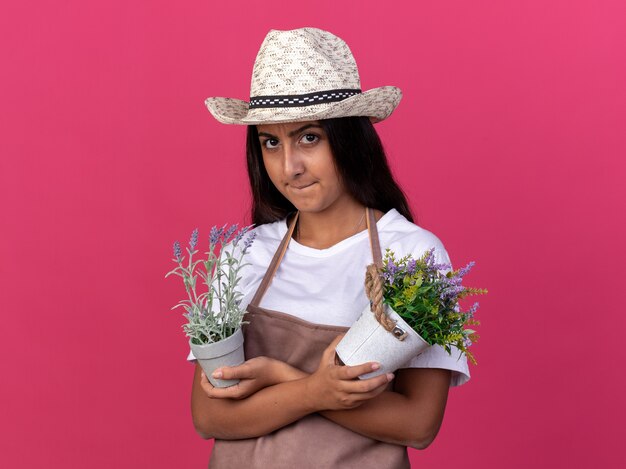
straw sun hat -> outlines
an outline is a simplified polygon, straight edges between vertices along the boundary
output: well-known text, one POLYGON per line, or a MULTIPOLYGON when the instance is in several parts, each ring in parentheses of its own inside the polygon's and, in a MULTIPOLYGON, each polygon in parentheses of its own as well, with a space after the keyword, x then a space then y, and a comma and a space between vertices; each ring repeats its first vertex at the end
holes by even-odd
POLYGON ((250 102, 231 98, 213 97, 206 99, 205 104, 213 116, 219 121, 226 124, 253 124, 294 122, 352 116, 368 116, 375 122, 382 121, 390 115, 399 103, 402 93, 398 87, 384 86, 362 92, 356 62, 345 41, 330 33, 316 28, 303 28, 288 31, 271 30, 265 38, 255 60, 251 83, 250 102))

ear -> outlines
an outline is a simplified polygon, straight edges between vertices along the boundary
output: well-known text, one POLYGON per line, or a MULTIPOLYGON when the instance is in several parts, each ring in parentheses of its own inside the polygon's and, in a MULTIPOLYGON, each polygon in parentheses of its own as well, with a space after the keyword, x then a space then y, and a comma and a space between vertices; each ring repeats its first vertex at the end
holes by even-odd
POLYGON ((376 119, 378 118, 371 116, 373 117, 369 117, 370 122, 373 124, 377 123, 378 121, 379 123, 379 119, 376 119))

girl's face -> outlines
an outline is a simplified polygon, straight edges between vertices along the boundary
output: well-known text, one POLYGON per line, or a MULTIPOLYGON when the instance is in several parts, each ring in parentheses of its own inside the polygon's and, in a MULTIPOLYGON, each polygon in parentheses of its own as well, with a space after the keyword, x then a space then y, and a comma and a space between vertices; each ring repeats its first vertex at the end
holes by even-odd
POLYGON ((271 180, 278 190, 301 212, 321 212, 336 204, 340 204, 350 198, 344 187, 335 165, 334 158, 326 134, 318 121, 292 123, 257 125, 264 165, 271 180))

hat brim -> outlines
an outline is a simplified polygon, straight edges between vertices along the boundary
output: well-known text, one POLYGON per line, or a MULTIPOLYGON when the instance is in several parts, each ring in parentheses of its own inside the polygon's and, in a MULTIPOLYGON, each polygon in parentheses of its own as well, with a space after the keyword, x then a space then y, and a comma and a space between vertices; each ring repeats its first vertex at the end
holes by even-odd
POLYGON ((205 104, 213 116, 220 122, 226 124, 252 125, 263 124, 296 122, 354 116, 364 116, 369 117, 375 122, 381 121, 390 116, 399 103, 403 95, 399 88, 392 86, 384 86, 369 90, 338 102, 325 103, 299 107, 249 108, 249 102, 232 98, 214 97, 205 99, 205 104))

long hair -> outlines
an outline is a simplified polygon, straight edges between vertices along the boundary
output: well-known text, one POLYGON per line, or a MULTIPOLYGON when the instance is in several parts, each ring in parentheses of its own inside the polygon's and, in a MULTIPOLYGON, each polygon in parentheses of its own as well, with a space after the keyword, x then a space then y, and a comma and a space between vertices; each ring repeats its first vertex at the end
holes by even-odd
MULTIPOLYGON (((346 189, 357 201, 365 206, 380 210, 385 213, 394 208, 410 221, 414 221, 404 193, 394 179, 388 164, 381 140, 368 117, 344 117, 319 121, 326 133, 339 175, 346 189)), ((271 181, 263 163, 262 152, 256 126, 250 125, 247 130, 247 142, 246 147, 247 163, 252 199, 251 215, 252 223, 258 225, 281 220, 296 209, 276 188, 271 181)))

